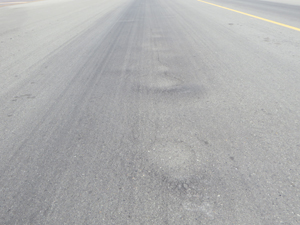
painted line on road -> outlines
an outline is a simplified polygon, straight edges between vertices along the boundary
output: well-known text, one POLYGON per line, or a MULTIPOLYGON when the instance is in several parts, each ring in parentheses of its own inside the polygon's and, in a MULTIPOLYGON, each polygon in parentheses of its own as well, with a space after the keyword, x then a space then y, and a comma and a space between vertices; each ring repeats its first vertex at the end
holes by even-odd
POLYGON ((27 2, 0 2, 1 5, 12 4, 22 4, 27 2))
POLYGON ((35 1, 31 1, 17 2, 6 2, 0 3, 0 7, 3 7, 17 5, 21 4, 32 3, 42 1, 44 0, 33 0, 35 1))
POLYGON ((281 26, 292 29, 298 31, 300 31, 300 28, 295 27, 281 23, 267 19, 260 17, 250 14, 246 13, 236 10, 222 6, 212 3, 200 0, 197 1, 201 2, 215 6, 228 10, 238 13, 245 15, 268 22, 281 26))

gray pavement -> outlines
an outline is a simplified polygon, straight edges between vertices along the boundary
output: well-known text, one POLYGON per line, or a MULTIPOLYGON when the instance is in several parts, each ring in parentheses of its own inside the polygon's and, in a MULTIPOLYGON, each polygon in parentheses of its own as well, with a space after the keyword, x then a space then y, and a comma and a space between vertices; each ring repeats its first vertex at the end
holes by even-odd
MULTIPOLYGON (((194 0, 47 0, 39 2, 0 8, 0 224, 227 224, 300 224, 300 41, 300 32, 194 0)), ((206 0, 213 3, 300 28, 299 13, 297 6, 262 1, 206 0)))
POLYGON ((18 4, 31 3, 36 1, 38 0, 0 0, 0 7, 2 7, 14 5, 18 4))

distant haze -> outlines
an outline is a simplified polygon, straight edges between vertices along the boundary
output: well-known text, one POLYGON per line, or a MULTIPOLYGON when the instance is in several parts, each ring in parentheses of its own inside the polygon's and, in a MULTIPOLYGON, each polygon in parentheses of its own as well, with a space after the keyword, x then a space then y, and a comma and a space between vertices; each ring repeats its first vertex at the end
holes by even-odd
POLYGON ((262 0, 265 1, 274 2, 286 4, 296 5, 300 5, 300 0, 262 0))

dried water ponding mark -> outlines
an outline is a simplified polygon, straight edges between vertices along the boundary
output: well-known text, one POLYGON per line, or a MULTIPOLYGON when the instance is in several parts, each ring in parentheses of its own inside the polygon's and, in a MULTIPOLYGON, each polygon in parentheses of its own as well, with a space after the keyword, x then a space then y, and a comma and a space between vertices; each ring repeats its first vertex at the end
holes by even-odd
MULTIPOLYGON (((180 116, 175 114, 168 118, 164 122, 164 118, 151 118, 156 126, 151 131, 156 131, 154 136, 147 132, 151 139, 151 143, 144 137, 146 149, 145 150, 147 161, 144 170, 151 181, 155 183, 165 203, 167 201, 166 207, 168 211, 183 215, 190 218, 196 218, 201 222, 209 224, 209 221, 213 220, 221 223, 222 219, 235 216, 233 215, 228 215, 228 211, 234 211, 235 204, 234 199, 235 187, 231 185, 225 178, 224 171, 218 171, 217 161, 215 157, 216 147, 203 136, 203 132, 200 132, 197 125, 193 126, 193 122, 189 121, 182 121, 180 116)), ((152 116, 160 117, 159 113, 152 116)), ((172 109, 165 114, 174 111, 172 109)))
POLYGON ((154 98, 162 98, 172 100, 174 100, 174 98, 179 101, 184 100, 182 99, 189 100, 193 100, 202 97, 205 92, 205 88, 201 86, 196 84, 174 84, 160 83, 162 84, 154 85, 146 85, 140 84, 135 87, 135 91, 139 91, 138 92, 142 91, 148 95, 153 95, 154 98))
POLYGON ((148 156, 150 164, 149 175, 155 180, 160 180, 163 189, 169 202, 175 203, 169 207, 177 207, 191 213, 200 214, 208 220, 214 219, 216 210, 221 194, 226 186, 225 182, 220 178, 219 173, 211 164, 206 162, 205 157, 199 159, 199 150, 201 153, 201 149, 195 149, 196 146, 192 146, 183 141, 177 140, 166 140, 160 139, 153 143, 151 150, 148 151, 148 156))
POLYGON ((154 162, 150 166, 148 174, 154 180, 160 180, 165 199, 169 203, 168 208, 173 210, 185 211, 189 215, 193 215, 196 217, 200 217, 202 221, 213 220, 221 214, 224 206, 227 210, 230 206, 229 196, 226 196, 227 190, 229 189, 221 177, 219 172, 210 165, 202 165, 201 162, 196 165, 192 158, 182 155, 185 153, 180 153, 178 157, 182 156, 184 158, 171 160, 165 164, 154 162), (179 166, 174 164, 179 161, 179 166))
MULTIPOLYGON (((147 161, 147 165, 145 165, 146 176, 155 183, 162 197, 167 204, 165 207, 171 212, 183 215, 192 218, 196 218, 202 222, 219 220, 219 214, 225 215, 223 207, 230 208, 231 201, 229 196, 232 192, 223 178, 221 172, 214 166, 214 146, 208 143, 199 130, 197 125, 193 126, 193 121, 182 121, 181 118, 184 118, 182 111, 193 105, 191 104, 184 104, 176 110, 167 108, 175 103, 177 107, 176 101, 166 101, 167 107, 164 100, 153 106, 159 108, 159 112, 150 115, 152 122, 152 128, 147 127, 149 132, 145 132, 148 137, 143 136, 144 143, 146 147, 144 150, 147 161), (164 113, 159 107, 166 107, 164 113)), ((187 118, 191 114, 187 111, 187 118)), ((172 214, 171 217, 176 216, 172 214)))
POLYGON ((133 92, 139 92, 145 94, 153 100, 158 100, 163 97, 166 100, 174 100, 175 97, 177 101, 188 100, 193 100, 204 96, 206 91, 203 85, 196 81, 190 80, 188 77, 190 76, 183 76, 179 74, 174 74, 168 66, 160 64, 161 65, 156 66, 154 70, 151 74, 146 74, 139 77, 138 81, 133 86, 133 92))

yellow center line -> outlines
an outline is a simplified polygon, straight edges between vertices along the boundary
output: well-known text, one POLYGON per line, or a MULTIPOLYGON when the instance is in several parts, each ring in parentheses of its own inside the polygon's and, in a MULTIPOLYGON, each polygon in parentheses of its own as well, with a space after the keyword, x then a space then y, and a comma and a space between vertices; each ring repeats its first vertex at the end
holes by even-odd
POLYGON ((295 27, 281 23, 267 19, 253 15, 246 13, 236 10, 222 6, 215 4, 200 0, 197 1, 201 2, 215 6, 225 9, 238 13, 245 15, 268 22, 281 26, 292 29, 298 31, 300 31, 300 28, 295 27))

